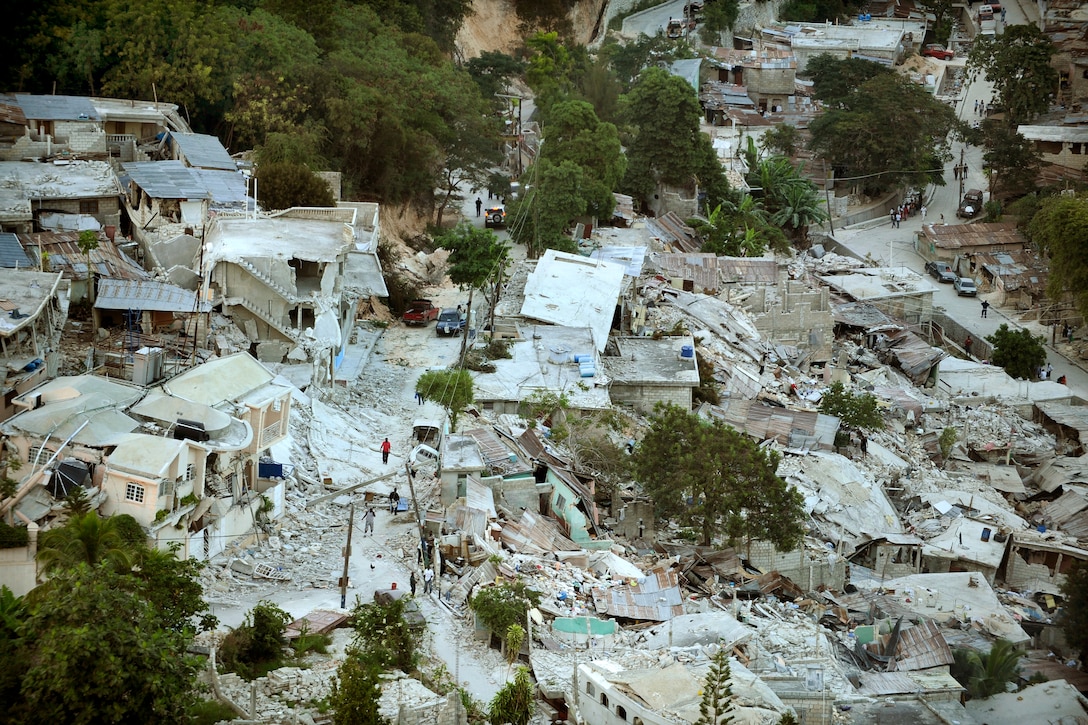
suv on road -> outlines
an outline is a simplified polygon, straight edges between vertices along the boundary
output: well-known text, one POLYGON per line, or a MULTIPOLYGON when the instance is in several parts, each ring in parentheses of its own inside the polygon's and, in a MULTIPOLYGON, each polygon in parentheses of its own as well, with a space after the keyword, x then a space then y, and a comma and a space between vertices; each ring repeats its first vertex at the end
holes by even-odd
POLYGON ((426 626, 426 618, 421 609, 419 603, 404 590, 398 589, 383 589, 374 591, 374 602, 379 605, 387 607, 398 601, 403 601, 403 606, 401 610, 403 619, 410 629, 419 630, 426 626))
POLYGON ((977 296, 977 288, 974 281, 970 278, 964 277, 959 277, 954 283, 954 288, 959 296, 977 296))
POLYGON ((926 263, 924 270, 940 283, 955 283, 958 277, 948 263, 939 261, 931 261, 926 263))
POLYGON ((504 205, 496 205, 486 209, 484 214, 485 220, 485 228, 498 227, 505 227, 505 218, 506 214, 504 205))
POLYGON ((983 201, 983 192, 978 189, 969 189, 965 194, 956 213, 959 218, 972 218, 978 215, 982 211, 983 201))
POLYGON ((465 319, 460 310, 456 308, 446 308, 441 311, 438 317, 436 328, 436 335, 441 336, 452 336, 460 334, 464 330, 465 324, 465 319))

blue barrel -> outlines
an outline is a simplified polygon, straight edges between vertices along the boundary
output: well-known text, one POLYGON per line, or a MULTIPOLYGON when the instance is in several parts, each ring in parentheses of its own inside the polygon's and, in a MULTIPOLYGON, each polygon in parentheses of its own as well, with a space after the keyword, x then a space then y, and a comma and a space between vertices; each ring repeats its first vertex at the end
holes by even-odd
POLYGON ((694 347, 691 345, 683 345, 681 348, 681 357, 687 359, 694 358, 694 347))

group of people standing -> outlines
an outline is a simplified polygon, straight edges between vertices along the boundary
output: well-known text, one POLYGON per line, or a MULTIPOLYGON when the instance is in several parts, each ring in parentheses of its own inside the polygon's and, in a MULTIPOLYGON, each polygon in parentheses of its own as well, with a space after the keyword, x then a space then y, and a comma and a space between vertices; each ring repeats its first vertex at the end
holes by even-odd
POLYGON ((981 116, 986 116, 988 106, 986 100, 976 100, 974 104, 974 110, 976 115, 981 116))
POLYGON ((927 207, 916 200, 911 199, 905 202, 897 207, 890 210, 890 217, 893 228, 899 228, 902 220, 910 217, 916 214, 920 214, 922 220, 925 220, 927 213, 927 207))

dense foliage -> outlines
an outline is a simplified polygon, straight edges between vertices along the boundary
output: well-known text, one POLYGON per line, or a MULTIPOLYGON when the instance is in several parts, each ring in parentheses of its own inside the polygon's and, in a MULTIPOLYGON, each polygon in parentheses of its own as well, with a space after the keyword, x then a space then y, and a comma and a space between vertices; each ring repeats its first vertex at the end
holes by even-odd
POLYGON ((743 541, 750 545, 753 540, 771 541, 781 550, 791 550, 799 544, 803 535, 803 512, 801 495, 776 475, 778 454, 761 448, 756 442, 719 420, 709 420, 677 406, 659 406, 651 416, 649 429, 636 448, 633 461, 636 477, 653 500, 658 518, 673 518, 700 531, 702 545, 713 545, 715 538, 725 538, 731 543, 743 541))
POLYGON ((201 562, 177 560, 172 552, 150 549, 142 532, 137 537, 127 530, 131 517, 100 518, 90 511, 41 537, 39 554, 41 566, 49 572, 49 579, 22 599, 0 589, 0 701, 0 723, 22 723, 35 719, 74 723, 172 721, 192 703, 197 662, 185 652, 197 631, 214 627, 198 578, 201 562))
POLYGON ((493 632, 501 635, 505 634, 512 625, 521 625, 525 623, 528 610, 541 602, 541 593, 528 587, 521 580, 480 588, 470 601, 470 606, 484 625, 493 632))
POLYGON ((838 417, 842 426, 849 428, 870 430, 883 428, 884 422, 879 409, 877 398, 869 393, 855 393, 847 389, 842 382, 836 381, 824 392, 819 408, 821 413, 838 417))
POLYGON ((835 176, 846 180, 866 193, 874 194, 902 185, 943 184, 944 162, 949 159, 949 134, 958 124, 953 109, 904 76, 871 62, 852 58, 843 61, 822 54, 808 62, 807 71, 813 76, 815 96, 829 106, 826 112, 812 121, 810 148, 835 171, 835 176))
POLYGON ((954 662, 950 669, 950 674, 967 688, 969 696, 979 699, 1006 692, 1008 684, 1017 680, 1019 671, 1019 661, 1022 654, 1009 640, 997 639, 988 653, 980 653, 974 650, 960 649, 953 650, 954 662))
POLYGON ((247 615, 244 622, 225 637, 219 649, 219 664, 222 671, 235 672, 247 680, 264 674, 271 667, 278 667, 287 645, 286 626, 292 619, 288 613, 273 603, 261 600, 247 615))
POLYGON ((364 0, 360 2, 281 0, 206 3, 195 0, 152 0, 136 4, 113 0, 64 0, 52 3, 27 3, 0 32, 11 54, 0 73, 4 89, 28 92, 100 95, 174 102, 195 130, 219 135, 230 148, 271 147, 267 158, 341 171, 348 198, 371 196, 386 202, 434 204, 434 189, 442 189, 449 169, 472 164, 480 155, 456 156, 469 140, 490 140, 480 148, 494 155, 499 128, 489 113, 491 107, 470 75, 447 60, 455 34, 471 4, 468 0, 364 0))
MULTIPOLYGON (((1061 593, 1064 598, 1061 615, 1059 622, 1067 642, 1081 661, 1088 661, 1088 565, 1076 561, 1066 576, 1065 582, 1061 585, 1061 593)), ((4 641, 0 635, 0 645, 4 641)), ((0 623, 0 632, 2 632, 2 623, 0 623)))
POLYGON ((464 369, 443 369, 441 370, 430 370, 423 373, 417 381, 415 390, 427 400, 433 401, 445 408, 450 418, 450 428, 455 431, 459 417, 466 407, 474 401, 473 383, 471 375, 464 369))
POLYGON ((993 85, 999 102, 1004 110, 1004 123, 1011 128, 1027 123, 1048 110, 1054 92, 1058 85, 1058 72, 1050 65, 1053 48, 1050 38, 1033 24, 1013 24, 1004 28, 1002 33, 992 37, 980 36, 974 43, 968 59, 967 69, 974 74, 984 74, 993 85))
POLYGON ((518 667, 513 680, 506 683, 495 696, 489 705, 488 720, 491 725, 527 725, 531 719, 535 706, 535 687, 529 677, 528 669, 524 667, 518 667))
POLYGON ((1035 379, 1040 368, 1046 364, 1047 355, 1043 337, 1034 335, 1027 329, 1010 329, 1007 324, 1002 324, 995 333, 984 338, 993 345, 992 363, 1003 368, 1011 377, 1027 380, 1035 379))
POLYGON ((1050 259, 1047 293, 1052 300, 1059 300, 1070 294, 1081 315, 1088 317, 1088 262, 1083 251, 1088 248, 1088 196, 1082 195, 1050 197, 1041 200, 1027 227, 1031 240, 1038 250, 1050 259))

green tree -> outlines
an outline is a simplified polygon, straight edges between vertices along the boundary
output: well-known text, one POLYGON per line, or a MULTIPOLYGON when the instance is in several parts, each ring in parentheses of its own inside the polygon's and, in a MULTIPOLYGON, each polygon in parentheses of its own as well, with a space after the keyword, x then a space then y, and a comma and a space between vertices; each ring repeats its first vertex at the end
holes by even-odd
POLYGON ((567 99, 574 87, 576 60, 568 48, 561 43, 557 31, 546 32, 540 31, 528 38, 525 44, 528 52, 527 65, 524 76, 526 82, 533 91, 538 111, 547 119, 551 108, 554 104, 567 99))
MULTIPOLYGON (((624 92, 629 91, 636 82, 642 70, 651 64, 661 62, 666 63, 680 59, 688 59, 699 57, 687 41, 677 41, 666 38, 663 33, 652 36, 641 34, 635 39, 622 43, 611 33, 605 40, 598 53, 598 57, 608 63, 624 92)), ((598 109, 598 114, 604 117, 598 109)))
POLYGON ((953 651, 954 663, 950 669, 952 675, 965 687, 972 698, 981 699, 1006 692, 1008 683, 1017 681, 1019 670, 1019 661, 1022 654, 1009 640, 999 639, 993 643, 989 652, 982 654, 973 650, 957 649, 953 651))
MULTIPOLYGON (((466 62, 465 67, 469 75, 478 86, 483 97, 487 99, 495 99, 496 95, 507 91, 509 79, 517 77, 524 73, 526 66, 524 62, 502 52, 485 50, 477 57, 471 58, 466 62)), ((505 103, 498 101, 497 106, 504 107, 505 103)))
POLYGON ((258 168, 258 200, 262 208, 269 210, 281 210, 296 206, 309 207, 334 207, 335 202, 332 192, 326 182, 304 165, 291 162, 265 164, 258 168))
POLYGON ((984 338, 993 345, 992 364, 1002 367, 1011 377, 1029 380, 1036 378, 1039 370, 1046 362, 1047 354, 1044 346, 1045 340, 1042 336, 1036 336, 1026 329, 1011 330, 1007 324, 1002 324, 995 333, 984 338))
POLYGON ((444 128, 439 125, 436 135, 443 161, 439 187, 442 191, 436 215, 436 223, 441 226, 444 212, 451 200, 460 198, 459 188, 466 185, 476 189, 485 186, 492 168, 500 164, 503 157, 500 121, 491 111, 491 101, 482 97, 477 86, 464 74, 453 77, 457 84, 447 89, 449 96, 459 94, 460 100, 454 101, 450 110, 456 109, 456 113, 449 112, 444 119, 444 128))
POLYGON ((22 676, 21 702, 7 704, 9 714, 23 712, 53 723, 144 723, 150 720, 170 722, 192 701, 195 683, 196 661, 184 653, 192 638, 185 632, 162 627, 155 607, 129 589, 125 576, 105 567, 92 568, 82 563, 73 568, 55 571, 49 586, 36 589, 29 616, 20 629, 28 666, 22 676))
POLYGON ((521 645, 523 644, 526 634, 525 629, 518 624, 512 624, 506 631, 504 645, 506 652, 507 661, 511 664, 517 660, 519 656, 521 645))
POLYGON ((1088 247, 1088 197, 1082 194, 1075 196, 1060 196, 1043 199, 1027 227, 1028 234, 1039 252, 1049 258, 1049 278, 1047 284, 1048 298, 1059 301, 1069 294, 1081 316, 1088 316, 1088 262, 1083 253, 1088 247))
POLYGON ((730 683, 731 675, 729 659, 729 653, 726 649, 719 647, 718 651, 711 657, 711 663, 707 673, 700 704, 700 716, 695 725, 726 725, 733 722, 734 701, 730 683))
POLYGON ((810 124, 811 139, 808 147, 835 170, 836 176, 853 178, 852 185, 874 195, 899 185, 943 184, 943 165, 949 158, 949 133, 959 125, 953 110, 907 78, 898 74, 872 71, 873 75, 856 87, 844 86, 852 78, 870 71, 869 66, 850 65, 864 61, 824 61, 822 65, 823 91, 817 80, 817 96, 831 104, 829 109, 810 124), (838 73, 833 72, 839 63, 848 64, 838 73))
POLYGON ((225 637, 219 649, 219 664, 223 671, 234 672, 246 679, 253 679, 264 674, 267 670, 277 667, 284 656, 287 644, 286 629, 292 618, 288 613, 272 602, 262 600, 247 614, 244 622, 225 637))
POLYGON ((819 54, 807 62, 805 73, 813 81, 813 91, 816 98, 831 108, 849 107, 858 88, 874 78, 891 76, 895 72, 888 67, 872 61, 853 57, 844 59, 837 58, 829 54, 819 54))
POLYGON ((803 512, 801 496, 776 475, 778 454, 760 447, 751 439, 720 421, 707 419, 674 405, 659 405, 649 419, 649 428, 635 450, 633 461, 636 478, 652 498, 659 518, 674 518, 701 531, 702 545, 712 545, 715 534, 724 533, 730 542, 761 540, 771 541, 781 550, 791 550, 799 544, 803 535, 803 512))
POLYGON ((512 682, 506 683, 495 696, 490 703, 488 713, 488 719, 491 725, 527 725, 531 719, 535 706, 535 687, 529 677, 528 669, 524 667, 519 667, 512 682))
MULTIPOLYGON (((803 247, 807 246, 808 226, 826 221, 828 215, 821 204, 815 184, 803 175, 803 165, 796 166, 785 156, 771 156, 751 164, 749 184, 756 188, 771 221, 783 230, 793 242, 803 247)), ((755 157, 755 145, 749 136, 750 157, 755 157)))
POLYGON ((622 186, 625 192, 645 200, 656 193, 659 183, 690 189, 697 185, 707 190, 707 205, 712 208, 726 198, 728 188, 722 168, 708 138, 700 129, 701 109, 694 89, 685 81, 660 68, 653 67, 644 70, 635 86, 622 100, 624 119, 636 129, 634 135, 626 145, 628 164, 622 186))
POLYGON ((1011 127, 992 119, 986 119, 982 124, 984 152, 984 161, 989 166, 991 199, 1005 199, 1019 197, 1034 191, 1037 186, 1037 179, 1041 164, 1041 156, 1034 144, 1023 137, 1015 127, 1011 127))
POLYGON ((334 679, 329 699, 333 712, 333 724, 338 725, 389 725, 389 721, 380 714, 378 709, 381 692, 381 669, 365 651, 355 647, 349 647, 334 679))
POLYGON ((992 36, 979 36, 973 44, 967 63, 967 69, 973 79, 982 74, 991 82, 1004 110, 1005 124, 1012 128, 1030 121, 1048 110, 1054 92, 1058 85, 1058 72, 1050 65, 1053 48, 1051 39, 1033 24, 1013 24, 1005 27, 1000 35, 992 36))
POLYGON ((80 251, 85 257, 87 269, 87 279, 90 279, 92 266, 89 257, 89 253, 94 250, 98 249, 99 243, 98 232, 94 230, 84 230, 79 233, 77 244, 80 251))
POLYGON ((586 212, 586 201, 583 189, 585 173, 581 166, 569 160, 556 164, 542 157, 529 171, 528 176, 532 183, 528 193, 508 205, 507 212, 508 219, 512 217, 514 221, 508 225, 511 238, 517 243, 525 244, 529 259, 538 258, 546 249, 554 249, 567 252, 577 252, 577 245, 566 232, 573 220, 586 212))
MULTIPOLYGON (((489 230, 477 228, 463 222, 453 230, 441 236, 436 240, 440 246, 450 250, 448 275, 462 290, 469 289, 468 311, 470 315, 473 308, 473 295, 476 290, 492 289, 498 295, 508 260, 509 246, 500 240, 489 230)), ((491 308, 493 313, 495 300, 493 298, 491 308)), ((467 344, 467 334, 462 340, 467 344)))
POLYGON ((423 373, 417 381, 415 390, 427 399, 435 402, 445 408, 450 418, 450 428, 455 432, 460 414, 474 399, 472 378, 468 371, 463 369, 445 369, 441 370, 430 370, 423 373))
MULTIPOLYGON (((1081 662, 1088 661, 1088 565, 1075 561, 1061 586, 1063 600, 1059 623, 1068 645, 1076 651, 1081 662)), ((4 641, 0 637, 0 645, 4 641)))
POLYGON ((878 430, 884 428, 884 420, 879 408, 879 400, 871 393, 855 393, 847 389, 841 381, 835 381, 824 393, 821 399, 819 409, 821 413, 837 417, 844 427, 862 430, 878 430))
POLYGON ((857 13, 864 5, 858 0, 787 0, 778 13, 779 18, 796 22, 813 22, 818 23, 835 22, 857 13))
POLYGON ((541 593, 528 587, 523 581, 518 580, 512 582, 483 587, 479 589, 469 602, 471 608, 483 624, 490 630, 501 635, 509 631, 510 626, 525 624, 527 614, 530 608, 538 606, 541 600, 541 593))
POLYGON ((422 632, 409 624, 404 615, 404 608, 409 600, 402 598, 385 603, 358 603, 352 613, 354 633, 353 647, 367 653, 368 660, 382 669, 399 669, 406 672, 413 672, 418 666, 418 650, 422 640, 422 632))
POLYGON ((766 131, 762 138, 763 145, 766 150, 779 153, 788 157, 793 156, 801 146, 801 137, 796 127, 788 123, 784 123, 766 131))
POLYGON ((550 123, 546 129, 540 157, 558 165, 570 161, 582 169, 581 193, 585 203, 585 213, 599 219, 610 219, 614 206, 613 192, 622 178, 626 167, 617 129, 613 124, 600 122, 591 104, 583 101, 566 101, 555 104, 549 115, 550 123))
POLYGON ((125 542, 117 529, 117 517, 101 518, 95 510, 68 520, 65 526, 47 531, 40 536, 37 558, 43 572, 50 573, 84 564, 95 567, 105 563, 117 571, 128 571, 131 567, 134 548, 125 542))
POLYGON ((704 4, 701 22, 700 35, 704 43, 711 45, 720 45, 720 32, 733 29, 739 15, 739 0, 717 0, 704 4))

